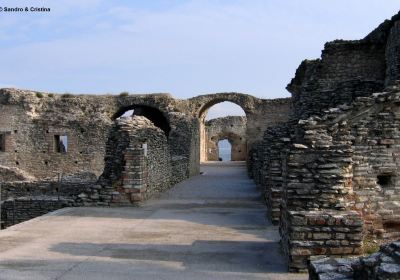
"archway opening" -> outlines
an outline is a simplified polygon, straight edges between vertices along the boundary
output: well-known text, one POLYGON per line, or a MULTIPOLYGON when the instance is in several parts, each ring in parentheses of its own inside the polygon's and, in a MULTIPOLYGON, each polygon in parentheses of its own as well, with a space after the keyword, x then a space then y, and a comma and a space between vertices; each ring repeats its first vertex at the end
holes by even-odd
POLYGON ((130 110, 129 110, 125 112, 120 116, 117 118, 115 119, 118 119, 126 117, 130 117, 134 116, 134 110, 132 109, 130 110))
POLYGON ((232 160, 231 151, 232 150, 232 146, 228 140, 229 139, 223 139, 218 142, 218 155, 219 161, 230 161, 232 160))
POLYGON ((203 107, 200 113, 200 162, 215 161, 219 161, 220 157, 224 161, 245 161, 247 158, 247 141, 246 137, 247 125, 246 113, 240 106, 232 102, 223 100, 213 100, 203 107), (218 156, 221 152, 222 157, 218 156), (220 150, 220 142, 222 146, 220 150))
POLYGON ((155 126, 163 130, 167 138, 168 138, 171 128, 168 120, 163 113, 159 110, 155 108, 149 106, 143 105, 130 105, 122 108, 116 112, 112 118, 115 120, 121 117, 139 116, 143 116, 150 120, 155 126))
POLYGON ((230 116, 246 116, 246 114, 244 110, 238 105, 232 102, 228 101, 222 101, 222 102, 212 105, 207 109, 204 111, 205 115, 205 120, 207 121, 213 119, 225 117, 230 116))

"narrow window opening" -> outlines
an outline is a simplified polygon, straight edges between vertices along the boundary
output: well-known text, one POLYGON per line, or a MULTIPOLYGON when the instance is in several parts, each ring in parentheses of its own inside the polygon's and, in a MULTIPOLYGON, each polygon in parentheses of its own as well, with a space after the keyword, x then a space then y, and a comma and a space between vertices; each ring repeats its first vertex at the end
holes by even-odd
POLYGON ((65 135, 54 135, 54 151, 58 153, 67 153, 68 149, 68 137, 65 135))
POLYGON ((381 174, 383 175, 378 175, 377 178, 377 183, 381 186, 383 187, 387 187, 391 185, 392 183, 392 175, 388 174, 381 174))
POLYGON ((4 133, 0 133, 0 152, 5 152, 5 135, 4 133))
POLYGON ((395 222, 391 221, 392 222, 385 222, 383 226, 386 233, 392 233, 396 232, 396 233, 400 231, 400 224, 399 222, 395 222))
POLYGON ((143 143, 142 146, 142 147, 144 151, 144 156, 147 157, 148 151, 148 144, 147 143, 143 143))

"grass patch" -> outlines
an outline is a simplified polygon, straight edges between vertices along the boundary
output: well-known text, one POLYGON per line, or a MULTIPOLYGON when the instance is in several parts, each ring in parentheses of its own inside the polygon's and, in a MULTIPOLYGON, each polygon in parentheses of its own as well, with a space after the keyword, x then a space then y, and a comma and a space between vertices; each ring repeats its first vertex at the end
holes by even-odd
POLYGON ((363 249, 364 253, 369 255, 375 253, 379 251, 380 247, 378 242, 372 238, 370 237, 365 237, 363 241, 363 249))

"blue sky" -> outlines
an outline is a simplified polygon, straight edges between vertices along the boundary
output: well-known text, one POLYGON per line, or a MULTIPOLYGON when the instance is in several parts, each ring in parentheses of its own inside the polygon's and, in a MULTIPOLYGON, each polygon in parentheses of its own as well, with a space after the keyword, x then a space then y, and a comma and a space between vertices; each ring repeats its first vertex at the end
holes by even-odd
POLYGON ((0 7, 28 6, 51 7, 51 13, 0 13, 0 87, 14 87, 62 93, 118 93, 124 91, 139 93, 168 92, 179 98, 186 98, 201 94, 232 91, 241 92, 264 98, 287 97, 286 85, 294 75, 296 68, 303 59, 318 58, 325 42, 335 39, 355 39, 362 38, 385 19, 397 13, 400 8, 398 0, 333 0, 329 1, 313 0, 187 0, 153 0, 149 1, 127 0, 49 0, 45 1, 31 0, 0 0, 0 7))

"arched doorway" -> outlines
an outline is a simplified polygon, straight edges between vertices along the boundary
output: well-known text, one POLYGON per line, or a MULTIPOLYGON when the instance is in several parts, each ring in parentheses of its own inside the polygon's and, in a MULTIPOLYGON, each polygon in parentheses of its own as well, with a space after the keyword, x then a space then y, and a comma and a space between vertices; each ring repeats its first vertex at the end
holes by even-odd
POLYGON ((224 132, 220 134, 212 136, 207 138, 207 148, 206 161, 223 161, 245 161, 247 153, 247 144, 244 136, 245 130, 243 130, 243 134, 240 135, 232 133, 226 133, 224 132))
MULTIPOLYGON (((232 102, 223 100, 213 100, 203 107, 200 113, 199 119, 200 121, 200 162, 213 161, 218 161, 220 157, 219 154, 219 141, 225 139, 230 143, 229 159, 235 161, 240 160, 242 161, 247 159, 247 145, 246 132, 247 122, 245 111, 238 105, 232 102), (241 156, 237 155, 241 152, 241 156)), ((225 151, 229 149, 228 147, 224 147, 225 151)))

